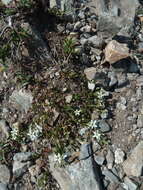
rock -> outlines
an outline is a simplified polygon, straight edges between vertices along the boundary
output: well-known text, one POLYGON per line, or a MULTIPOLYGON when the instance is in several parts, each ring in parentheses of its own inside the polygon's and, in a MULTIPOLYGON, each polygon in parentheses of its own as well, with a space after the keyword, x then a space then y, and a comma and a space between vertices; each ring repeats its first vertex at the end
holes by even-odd
POLYGON ((6 121, 2 119, 1 121, 0 119, 0 138, 1 140, 5 140, 9 137, 10 129, 10 128, 6 121))
POLYGON ((138 50, 141 54, 143 51, 143 42, 140 42, 138 45, 138 50))
POLYGON ((118 177, 114 175, 111 171, 107 170, 103 170, 102 172, 103 176, 104 174, 106 178, 112 183, 117 183, 118 185, 119 181, 118 177))
POLYGON ((142 115, 138 115, 137 123, 137 127, 142 128, 143 128, 143 115, 141 114, 142 115))
POLYGON ((10 177, 10 172, 7 166, 5 165, 0 165, 0 182, 4 184, 5 184, 9 183, 10 177))
POLYGON ((127 186, 129 190, 137 190, 138 189, 138 185, 131 180, 130 178, 126 177, 124 178, 124 182, 127 186))
POLYGON ((11 0, 2 0, 2 3, 5 5, 7 5, 13 1, 11 0))
POLYGON ((94 67, 89 67, 91 68, 87 68, 84 70, 84 74, 85 74, 87 79, 90 80, 94 80, 96 73, 96 68, 94 67))
POLYGON ((101 132, 105 133, 110 131, 111 129, 111 128, 107 122, 104 121, 106 120, 101 120, 98 125, 101 131, 101 132))
POLYGON ((53 159, 50 155, 50 169, 52 173, 52 174, 57 181, 59 183, 62 190, 70 190, 74 189, 83 190, 89 190, 87 189, 94 190, 100 190, 102 189, 100 180, 99 179, 99 175, 96 164, 93 160, 94 158, 91 156, 90 146, 89 144, 83 144, 81 147, 80 158, 80 162, 71 164, 70 165, 65 167, 65 168, 54 167, 53 163, 53 159))
POLYGON ((128 31, 128 29, 133 26, 135 14, 136 10, 139 5, 139 4, 138 0, 126 0, 126 2, 123 0, 117 0, 119 1, 114 0, 110 0, 106 2, 107 1, 102 0, 98 0, 94 1, 92 0, 93 4, 92 6, 96 7, 96 12, 99 17, 97 28, 98 31, 102 32, 102 35, 106 37, 106 38, 111 37, 118 33, 121 29, 126 27, 128 31))
POLYGON ((85 33, 89 33, 93 30, 92 29, 90 25, 87 25, 83 26, 81 29, 80 27, 80 31, 85 33))
POLYGON ((31 161, 30 161, 33 155, 33 153, 29 152, 23 152, 21 153, 16 153, 13 158, 14 162, 13 163, 13 174, 17 177, 21 176, 30 166, 31 165, 31 161))
POLYGON ((108 72, 108 78, 110 79, 109 86, 110 87, 111 87, 115 86, 118 82, 116 74, 113 72, 108 72))
POLYGON ((107 155, 106 154, 107 165, 108 169, 112 169, 114 162, 114 156, 113 152, 109 149, 107 155))
POLYGON ((115 162, 116 164, 120 164, 123 163, 125 155, 125 154, 119 147, 117 150, 116 148, 115 155, 115 162))
POLYGON ((69 14, 73 14, 74 13, 73 8, 72 4, 73 6, 73 0, 50 0, 50 8, 55 8, 56 7, 60 9, 65 12, 65 13, 69 15, 69 14))
POLYGON ((7 185, 7 184, 0 183, 0 190, 8 190, 7 185))
POLYGON ((124 161, 123 166, 124 171, 126 174, 126 175, 130 176, 134 176, 138 177, 142 175, 143 167, 143 141, 141 141, 132 151, 131 155, 127 158, 128 159, 124 161))
POLYGON ((95 83, 91 82, 88 81, 88 89, 94 91, 95 87, 95 83))
POLYGON ((94 156, 95 160, 98 165, 102 166, 105 160, 106 159, 102 156, 94 156))
POLYGON ((80 29, 83 25, 83 23, 79 21, 78 21, 74 24, 74 28, 73 31, 79 31, 80 29))
POLYGON ((92 47, 97 48, 102 48, 104 44, 104 43, 103 39, 95 35, 96 36, 93 36, 89 38, 88 38, 87 42, 90 44, 91 44, 92 47))
POLYGON ((65 97, 66 103, 70 103, 72 101, 72 97, 74 97, 70 94, 65 97))
POLYGON ((109 42, 105 49, 105 60, 112 64, 122 59, 129 57, 129 49, 126 44, 123 44, 118 42, 114 40, 113 40, 109 42))
POLYGON ((16 153, 13 158, 14 161, 24 162, 30 160, 32 158, 33 154, 34 153, 28 152, 19 152, 21 153, 16 153))
POLYGON ((26 92, 27 91, 19 90, 20 91, 15 90, 10 97, 10 99, 14 104, 14 106, 21 111, 23 111, 27 113, 27 112, 31 106, 32 104, 33 98, 31 94, 26 92))

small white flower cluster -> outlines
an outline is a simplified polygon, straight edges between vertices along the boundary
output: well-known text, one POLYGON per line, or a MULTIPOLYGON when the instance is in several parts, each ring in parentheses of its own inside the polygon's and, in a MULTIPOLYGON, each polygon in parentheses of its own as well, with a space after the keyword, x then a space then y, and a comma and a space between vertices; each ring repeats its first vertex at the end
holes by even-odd
POLYGON ((29 131, 27 135, 30 137, 31 141, 34 141, 35 140, 41 135, 42 131, 42 127, 37 124, 34 125, 36 126, 30 125, 29 131))
POLYGON ((14 127, 11 132, 11 136, 12 140, 16 140, 18 136, 19 132, 19 131, 18 127, 14 127))
POLYGON ((96 124, 98 124, 97 120, 92 120, 87 124, 89 128, 94 129, 98 127, 98 125, 96 124))
POLYGON ((99 99, 103 99, 104 97, 109 96, 109 92, 106 91, 102 88, 97 92, 98 96, 99 99))
POLYGON ((75 115, 78 116, 81 114, 81 110, 80 109, 76 109, 74 112, 75 115))
POLYGON ((55 154, 54 156, 54 160, 53 161, 58 164, 61 165, 63 158, 61 155, 62 154, 57 153, 59 154, 55 154))
POLYGON ((101 133, 97 130, 93 132, 93 136, 91 137, 96 138, 97 141, 99 142, 101 138, 101 133))

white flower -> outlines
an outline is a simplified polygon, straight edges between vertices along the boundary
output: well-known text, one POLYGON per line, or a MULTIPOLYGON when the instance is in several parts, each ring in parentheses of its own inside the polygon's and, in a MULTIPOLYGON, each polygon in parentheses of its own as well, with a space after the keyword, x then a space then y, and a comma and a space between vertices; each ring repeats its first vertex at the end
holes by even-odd
POLYGON ((18 127, 16 127, 12 129, 11 134, 12 139, 15 140, 17 139, 19 131, 18 127))
POLYGON ((42 127, 37 124, 34 125, 36 126, 30 126, 29 131, 27 135, 30 137, 31 141, 33 141, 37 139, 40 135, 42 132, 42 127))
POLYGON ((56 163, 61 164, 63 159, 63 157, 58 153, 59 154, 55 154, 54 157, 54 162, 58 162, 56 163))
POLYGON ((92 137, 95 138, 96 138, 97 141, 100 141, 101 137, 101 135, 99 131, 97 131, 99 130, 95 131, 92 137))
POLYGON ((75 115, 78 116, 79 116, 81 112, 80 108, 79 111, 77 108, 74 112, 75 115))
POLYGON ((92 129, 94 129, 98 127, 97 122, 97 120, 92 120, 88 123, 88 127, 92 129))

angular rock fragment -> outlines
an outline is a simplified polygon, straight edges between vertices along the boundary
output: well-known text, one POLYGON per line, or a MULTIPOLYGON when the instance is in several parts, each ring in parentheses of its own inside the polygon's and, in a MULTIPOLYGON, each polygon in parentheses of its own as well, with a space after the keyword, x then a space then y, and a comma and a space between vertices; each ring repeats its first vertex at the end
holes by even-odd
POLYGON ((105 60, 112 64, 122 59, 129 57, 130 53, 129 55, 129 49, 126 44, 122 44, 114 40, 113 40, 109 42, 105 49, 105 60))
POLYGON ((143 173, 142 173, 143 171, 143 141, 141 141, 133 150, 131 154, 127 159, 127 160, 124 161, 123 166, 124 172, 127 174, 125 175, 138 177, 141 176, 143 173))

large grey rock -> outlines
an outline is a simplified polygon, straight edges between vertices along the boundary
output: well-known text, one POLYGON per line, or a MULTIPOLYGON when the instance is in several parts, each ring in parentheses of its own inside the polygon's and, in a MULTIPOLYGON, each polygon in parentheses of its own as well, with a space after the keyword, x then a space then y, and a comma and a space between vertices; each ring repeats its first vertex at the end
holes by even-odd
POLYGON ((54 167, 54 163, 52 162, 53 158, 54 157, 50 157, 50 169, 52 173, 52 174, 60 185, 62 190, 90 190, 103 190, 102 183, 101 185, 101 180, 99 175, 97 166, 93 156, 92 155, 91 148, 89 144, 83 144, 81 147, 80 158, 79 156, 80 162, 71 164, 71 165, 64 167, 66 168, 54 167))
POLYGON ((5 184, 9 183, 10 177, 10 172, 6 165, 0 165, 0 182, 5 184))
POLYGON ((109 1, 103 0, 95 0, 97 1, 91 0, 93 1, 96 8, 96 12, 99 16, 99 19, 97 27, 98 31, 100 31, 107 35, 108 37, 117 34, 121 29, 126 27, 129 28, 133 25, 133 23, 135 15, 136 8, 140 5, 139 4, 138 0, 125 0, 127 1, 121 0, 107 0, 109 1))
POLYGON ((128 159, 124 161, 123 166, 124 171, 126 174, 126 175, 130 176, 134 176, 138 177, 142 175, 143 173, 142 174, 143 170, 143 141, 141 141, 132 151, 131 155, 127 158, 128 159))
POLYGON ((26 92, 26 91, 21 90, 17 91, 19 90, 15 90, 10 97, 10 99, 14 104, 14 105, 18 110, 22 111, 27 112, 31 106, 33 99, 32 95, 31 94, 26 92))

